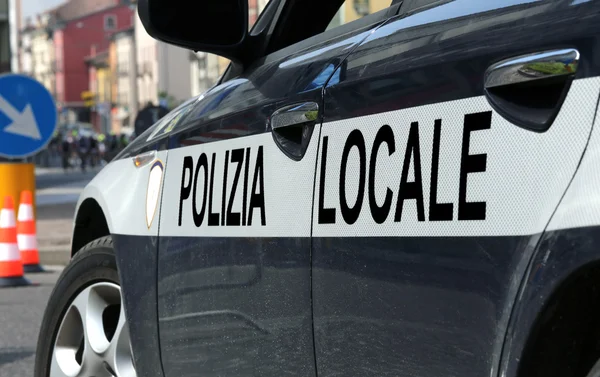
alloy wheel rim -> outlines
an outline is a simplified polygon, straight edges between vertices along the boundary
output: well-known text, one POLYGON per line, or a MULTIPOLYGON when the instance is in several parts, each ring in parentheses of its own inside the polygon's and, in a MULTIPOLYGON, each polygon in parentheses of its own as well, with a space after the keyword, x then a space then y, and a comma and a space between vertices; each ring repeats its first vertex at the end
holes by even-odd
POLYGON ((118 285, 110 282, 98 282, 88 286, 80 292, 70 304, 63 317, 53 346, 50 373, 50 377, 74 377, 79 376, 112 377, 136 377, 131 350, 129 332, 122 303, 121 289, 118 285))

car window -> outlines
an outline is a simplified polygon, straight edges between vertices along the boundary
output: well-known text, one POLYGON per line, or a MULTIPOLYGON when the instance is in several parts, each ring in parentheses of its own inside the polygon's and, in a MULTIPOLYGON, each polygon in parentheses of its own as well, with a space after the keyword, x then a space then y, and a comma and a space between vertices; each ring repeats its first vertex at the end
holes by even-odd
POLYGON ((154 139, 172 131, 174 127, 184 114, 185 115, 192 108, 192 104, 196 102, 201 96, 197 96, 188 100, 173 110, 168 114, 159 120, 155 125, 150 128, 152 130, 149 135, 145 140, 148 142, 154 139))
POLYGON ((345 0, 338 10, 331 21, 327 26, 326 30, 332 29, 363 17, 370 14, 375 13, 388 7, 392 4, 392 0, 345 0))
POLYGON ((386 11, 400 5, 401 0, 286 0, 276 25, 270 38, 266 54, 268 55, 325 33, 330 37, 334 37, 337 32, 342 33, 353 32, 352 24, 358 28, 369 26, 364 20, 369 20, 374 24, 383 20, 389 16, 386 11))
POLYGON ((200 95, 191 98, 174 109, 151 126, 140 135, 137 135, 133 141, 114 158, 119 159, 129 156, 133 153, 137 153, 141 149, 153 143, 160 138, 169 134, 174 128, 189 112, 193 107, 194 104, 204 96, 200 95))

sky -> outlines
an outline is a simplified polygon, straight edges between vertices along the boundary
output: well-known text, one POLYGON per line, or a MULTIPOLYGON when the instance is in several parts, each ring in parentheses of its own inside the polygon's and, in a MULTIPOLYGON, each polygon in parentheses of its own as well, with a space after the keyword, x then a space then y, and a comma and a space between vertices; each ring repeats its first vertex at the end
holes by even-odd
POLYGON ((48 9, 50 9, 66 1, 64 0, 21 0, 22 8, 22 17, 23 21, 28 17, 33 17, 38 14, 48 9))

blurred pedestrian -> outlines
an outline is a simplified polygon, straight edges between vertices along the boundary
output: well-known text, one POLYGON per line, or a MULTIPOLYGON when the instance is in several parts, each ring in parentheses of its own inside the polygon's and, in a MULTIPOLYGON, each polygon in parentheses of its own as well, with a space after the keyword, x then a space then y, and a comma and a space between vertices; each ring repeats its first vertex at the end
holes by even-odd
POLYGON ((119 150, 121 150, 125 148, 128 144, 128 139, 126 135, 122 134, 119 139, 119 150))
POLYGON ((105 161, 106 145, 105 143, 106 139, 104 134, 100 134, 98 137, 98 147, 99 157, 99 161, 103 166, 105 161))
POLYGON ((84 136, 83 136, 79 138, 78 143, 78 147, 79 157, 81 161, 81 170, 85 173, 87 160, 89 158, 90 148, 89 138, 84 136))
POLYGON ((60 136, 61 136, 59 132, 57 130, 53 135, 49 143, 47 148, 48 152, 48 166, 52 165, 54 166, 56 162, 56 157, 59 156, 60 140, 61 140, 60 136))
POLYGON ((98 144, 94 135, 93 134, 88 137, 88 141, 90 149, 89 160, 91 169, 95 167, 97 163, 98 153, 98 144))
POLYGON ((118 147, 118 143, 117 136, 113 134, 111 134, 111 139, 110 148, 111 152, 115 153, 118 147))
POLYGON ((67 172, 69 167, 70 167, 71 147, 71 143, 70 136, 69 137, 65 137, 62 142, 61 149, 62 165, 65 172, 66 173, 67 172))

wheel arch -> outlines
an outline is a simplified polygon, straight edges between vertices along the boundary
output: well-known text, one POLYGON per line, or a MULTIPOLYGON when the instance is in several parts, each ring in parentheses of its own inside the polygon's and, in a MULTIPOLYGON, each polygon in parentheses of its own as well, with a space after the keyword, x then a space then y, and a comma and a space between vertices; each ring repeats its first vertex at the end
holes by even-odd
POLYGON ((600 261, 595 261, 572 272, 555 290, 538 315, 527 339, 519 367, 516 375, 533 377, 540 376, 558 375, 566 377, 584 377, 600 357, 600 261))
POLYGON ((94 198, 88 197, 82 201, 77 210, 74 222, 74 226, 71 250, 71 258, 83 247, 90 242, 104 236, 110 235, 110 231, 106 217, 102 208, 98 202, 94 198))
POLYGON ((530 377, 559 375, 563 377, 584 377, 600 356, 600 226, 549 231, 543 235, 537 251, 527 272, 510 321, 502 354, 502 361, 498 375, 504 377, 530 377))

